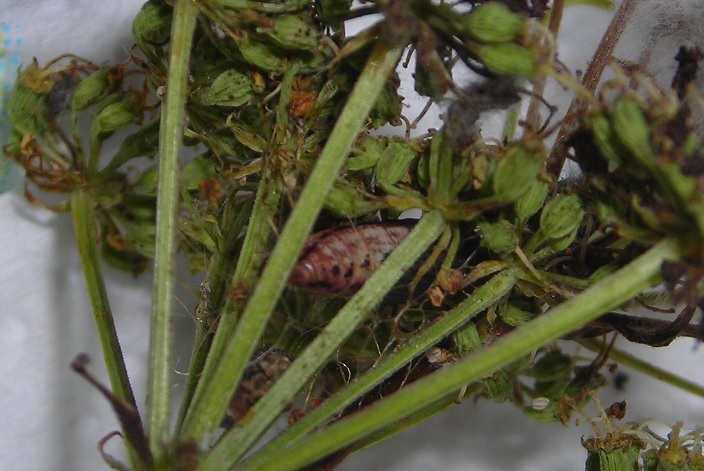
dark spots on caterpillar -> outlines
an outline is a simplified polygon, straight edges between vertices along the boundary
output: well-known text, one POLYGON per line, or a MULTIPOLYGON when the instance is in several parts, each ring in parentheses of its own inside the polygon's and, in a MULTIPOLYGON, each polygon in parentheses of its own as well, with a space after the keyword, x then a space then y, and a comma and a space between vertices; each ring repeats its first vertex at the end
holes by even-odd
POLYGON ((389 221, 382 223, 370 223, 324 230, 309 237, 288 280, 290 285, 315 293, 335 295, 349 295, 359 289, 384 261, 387 257, 407 236, 413 228, 415 221, 389 221))
POLYGON ((244 417, 247 413, 287 370, 293 361, 293 357, 281 349, 271 348, 255 352, 244 372, 241 382, 232 397, 228 409, 228 415, 222 424, 225 428, 229 428, 244 417))
POLYGON ((360 265, 362 269, 366 269, 365 270, 369 268, 371 264, 371 260, 369 255, 367 254, 364 260, 361 265, 360 265))

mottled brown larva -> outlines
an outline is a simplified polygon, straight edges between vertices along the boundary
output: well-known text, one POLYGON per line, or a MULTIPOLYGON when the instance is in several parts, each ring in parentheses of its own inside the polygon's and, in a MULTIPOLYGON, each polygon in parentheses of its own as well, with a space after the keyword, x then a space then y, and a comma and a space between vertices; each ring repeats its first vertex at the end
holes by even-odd
POLYGON ((389 255, 409 234, 416 222, 415 220, 378 223, 370 223, 326 230, 313 234, 307 241, 289 278, 289 284, 313 293, 343 295, 352 293, 359 289, 389 255))
POLYGON ((256 352, 244 372, 242 380, 232 397, 228 409, 230 416, 224 425, 235 423, 244 417, 248 412, 286 371, 293 361, 292 357, 282 350, 274 347, 263 351, 256 352))

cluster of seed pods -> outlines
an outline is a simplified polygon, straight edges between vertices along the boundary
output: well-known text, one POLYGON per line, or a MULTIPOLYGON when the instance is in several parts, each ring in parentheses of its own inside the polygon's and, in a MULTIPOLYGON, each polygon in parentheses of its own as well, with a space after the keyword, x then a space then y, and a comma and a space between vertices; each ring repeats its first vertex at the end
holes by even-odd
POLYGON ((414 219, 380 223, 371 223, 328 229, 314 234, 308 239, 288 280, 291 285, 313 293, 335 295, 347 295, 356 292, 391 253, 409 234, 416 222, 414 219))

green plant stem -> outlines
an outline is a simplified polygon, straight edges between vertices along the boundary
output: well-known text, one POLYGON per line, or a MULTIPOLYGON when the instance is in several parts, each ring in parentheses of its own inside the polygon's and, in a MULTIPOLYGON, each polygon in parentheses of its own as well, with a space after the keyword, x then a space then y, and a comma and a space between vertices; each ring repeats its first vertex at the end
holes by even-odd
POLYGON ((496 275, 489 281, 474 291, 469 298, 424 329, 407 342, 394 348, 394 351, 348 385, 314 409, 238 467, 238 471, 255 471, 268 460, 270 455, 299 441, 306 435, 352 403, 358 398, 389 377, 419 355, 493 304, 497 302, 508 293, 515 283, 517 270, 507 270, 496 275))
MULTIPOLYGON (((271 222, 279 209, 281 186, 280 180, 273 178, 269 160, 262 158, 262 173, 253 207, 249 214, 249 222, 243 244, 239 252, 235 269, 231 280, 227 280, 230 286, 237 286, 244 292, 248 291, 247 283, 255 278, 260 271, 267 251, 272 229, 271 222)), ((212 307, 217 310, 221 309, 215 334, 197 335, 195 340, 201 343, 195 345, 192 361, 193 368, 189 368, 189 380, 179 416, 178 429, 182 427, 193 400, 206 389, 213 376, 244 306, 240 303, 228 298, 212 307)), ((285 72, 281 85, 281 98, 277 112, 277 135, 269 152, 269 156, 278 152, 284 140, 288 118, 287 107, 293 81, 299 69, 298 64, 293 64, 285 72)), ((235 258, 234 254, 221 252, 214 254, 212 263, 217 262, 224 263, 235 258)), ((225 279, 221 270, 215 273, 213 282, 223 286, 222 295, 224 299, 225 287, 225 279)), ((232 243, 236 241, 240 225, 231 226, 224 226, 228 232, 235 231, 232 243)), ((211 303, 217 301, 211 295, 211 303)))
POLYGON ((628 265, 602 281, 530 322, 499 339, 490 346, 477 350, 456 363, 442 368, 430 377, 418 381, 360 412, 311 434, 291 446, 270 455, 267 463, 257 468, 260 471, 269 470, 282 471, 299 469, 374 432, 392 424, 445 397, 449 391, 459 389, 462 385, 476 381, 538 348, 576 329, 606 312, 617 307, 642 292, 660 279, 660 266, 664 260, 680 258, 677 242, 669 238, 659 243, 628 265))
POLYGON ((187 379, 178 420, 178 427, 182 423, 193 396, 205 364, 207 356, 213 341, 213 324, 217 314, 226 302, 230 275, 234 271, 238 258, 238 253, 242 253, 239 241, 239 236, 252 213, 253 200, 249 199, 242 203, 236 203, 237 196, 233 193, 224 204, 222 220, 223 225, 226 229, 221 247, 211 257, 206 278, 203 283, 207 288, 207 297, 201 300, 199 306, 196 310, 198 318, 192 353, 189 366, 187 379))
MULTIPOLYGON (((285 140, 288 117, 287 109, 292 85, 299 68, 297 64, 293 64, 285 72, 281 85, 281 95, 277 115, 277 125, 275 137, 271 142, 268 157, 263 158, 262 173, 243 243, 232 278, 229 282, 232 287, 239 287, 243 294, 251 289, 251 281, 255 280, 262 267, 267 252, 272 231, 271 223, 279 209, 281 193, 281 180, 272 174, 271 161, 279 151, 285 140)), ((195 401, 200 400, 200 394, 206 391, 216 372, 217 366, 229 342, 243 308, 242 302, 227 298, 219 317, 218 327, 207 355, 200 378, 196 379, 196 389, 193 395, 195 401)), ((179 423, 179 430, 183 426, 191 401, 184 405, 183 418, 179 423)))
MULTIPOLYGON (((646 362, 624 351, 617 349, 613 349, 609 354, 609 359, 616 361, 620 364, 684 391, 698 396, 704 398, 704 386, 695 383, 656 366, 646 362)), ((587 339, 579 341, 580 345, 593 351, 598 353, 603 351, 603 343, 595 340, 587 339)))
POLYGON ((225 435, 201 464, 201 470, 215 471, 223 469, 225 464, 232 465, 243 456, 262 434, 271 422, 275 420, 307 382, 313 377, 348 337, 380 302, 388 292, 443 231, 445 226, 441 212, 436 211, 425 214, 406 239, 393 252, 361 289, 338 313, 299 356, 272 388, 250 411, 250 418, 247 424, 233 429, 225 435))
MULTIPOLYGON (((101 270, 96 241, 96 230, 94 212, 94 203, 87 187, 76 187, 71 195, 71 211, 78 250, 90 302, 102 348, 105 365, 112 390, 114 394, 137 410, 137 406, 130 383, 118 338, 101 270)), ((137 462, 135 454, 130 453, 134 468, 137 462)))
POLYGON ((207 390, 194 401, 181 431, 181 436, 200 438, 204 434, 214 430, 222 420, 228 403, 283 289, 290 272, 322 206, 324 198, 334 183, 352 144, 357 136, 388 76, 394 70, 405 44, 390 45, 380 40, 374 49, 347 102, 287 222, 232 337, 215 371, 214 380, 207 384, 207 390))
POLYGON ((174 9, 170 48, 169 80, 160 124, 155 253, 153 294, 150 333, 147 402, 147 431, 153 453, 158 457, 160 448, 169 439, 172 381, 172 310, 174 291, 174 280, 178 194, 179 158, 185 115, 185 102, 187 91, 187 78, 191 47, 198 9, 193 0, 177 0, 174 9))
MULTIPOLYGON (((260 182, 244 240, 232 278, 229 282, 229 286, 239 286, 245 294, 250 287, 245 284, 250 280, 255 279, 264 261, 264 256, 267 252, 268 241, 272 230, 270 222, 278 209, 278 204, 281 195, 279 183, 272 180, 270 174, 269 166, 265 165, 262 178, 260 182)), ((228 344, 243 308, 243 304, 228 297, 225 302, 219 317, 217 329, 209 349, 201 372, 192 371, 188 374, 199 374, 199 378, 194 378, 196 388, 188 404, 184 403, 182 407, 187 408, 183 413, 179 429, 183 427, 191 405, 199 400, 216 373, 217 366, 228 344)))

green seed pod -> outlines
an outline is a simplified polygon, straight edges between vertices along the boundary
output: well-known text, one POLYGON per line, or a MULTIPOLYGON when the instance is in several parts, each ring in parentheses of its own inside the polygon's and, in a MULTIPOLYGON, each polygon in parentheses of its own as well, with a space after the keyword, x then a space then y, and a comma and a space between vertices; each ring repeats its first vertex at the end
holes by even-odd
POLYGON ((187 191, 194 191, 199 189, 200 183, 204 180, 217 177, 217 173, 213 164, 210 160, 202 156, 200 156, 195 158, 186 164, 181 172, 180 183, 182 190, 187 191))
POLYGON ((123 205, 126 209, 132 219, 140 221, 150 222, 154 225, 156 218, 156 203, 154 197, 131 196, 123 202, 123 205))
POLYGON ((158 182, 158 166, 153 165, 142 172, 137 180, 132 187, 132 190, 139 195, 156 195, 156 191, 158 182))
POLYGON ((524 373, 540 382, 559 380, 569 375, 572 368, 572 361, 570 357, 558 351, 554 351, 546 353, 529 369, 524 373))
POLYGON ((505 4, 498 2, 489 2, 475 8, 465 19, 464 24, 466 33, 475 40, 484 43, 508 42, 513 40, 524 30, 524 19, 522 15, 512 12, 505 4))
POLYGON ((540 218, 540 231, 543 236, 549 239, 559 239, 570 234, 579 226, 584 214, 580 200, 576 195, 569 194, 567 195, 558 195, 547 203, 544 208, 540 218))
POLYGON ((259 28, 257 32, 263 33, 277 46, 283 49, 289 50, 313 52, 317 50, 320 39, 320 34, 312 25, 308 23, 301 17, 297 15, 281 15, 273 18, 273 24, 271 28, 259 28))
POLYGON ((610 110, 610 117, 614 133, 618 138, 631 152, 638 161, 649 169, 653 169, 656 163, 649 141, 650 131, 649 124, 639 105, 634 101, 628 98, 619 98, 612 106, 610 110))
POLYGON ((133 250, 118 250, 111 246, 112 245, 104 241, 101 245, 101 255, 104 261, 112 268, 128 272, 136 276, 145 271, 149 264, 148 258, 133 250))
POLYGON ((511 380, 505 372, 499 371, 492 376, 484 380, 483 383, 487 394, 490 399, 498 403, 503 403, 510 397, 513 392, 513 385, 511 380))
POLYGON ((567 249, 575 240, 578 228, 575 228, 572 232, 562 237, 555 239, 550 239, 547 245, 554 251, 557 252, 567 249))
POLYGON ((627 154, 627 150, 619 140, 615 134, 609 119, 603 115, 598 115, 591 118, 587 121, 592 133, 595 144, 603 156, 615 164, 619 164, 627 154))
POLYGON ((528 418, 537 423, 553 423, 557 421, 559 416, 559 412, 558 408, 559 404, 557 401, 552 401, 543 409, 537 409, 532 405, 523 408, 523 412, 528 418))
POLYGON ((171 30, 171 26, 172 8, 164 2, 157 2, 147 1, 142 7, 135 17, 132 23, 132 30, 135 41, 140 50, 144 53, 152 66, 157 65, 161 70, 165 70, 166 66, 166 53, 162 47, 156 45, 164 44, 169 38, 171 30))
POLYGON ((684 155, 689 156, 693 155, 696 152, 702 147, 702 143, 697 133, 693 132, 687 136, 682 144, 682 151, 684 155))
POLYGON ((394 185, 406 175, 411 164, 417 155, 411 147, 398 140, 392 140, 381 154, 376 166, 376 177, 381 184, 394 185))
POLYGON ((636 470, 640 469, 639 463, 640 459, 640 451, 642 447, 639 442, 635 443, 627 437, 623 436, 621 439, 613 438, 607 444, 593 444, 593 440, 583 440, 583 445, 589 451, 585 465, 585 471, 613 471, 636 470))
POLYGON ((643 464, 642 471, 661 471, 660 462, 659 456, 656 450, 650 449, 641 455, 643 464))
POLYGON ((471 48, 477 57, 492 74, 503 76, 507 76, 532 77, 535 72, 538 62, 535 53, 529 49, 513 43, 496 43, 498 44, 477 45, 471 48))
POLYGON ((15 131, 22 135, 29 134, 39 137, 51 129, 51 125, 48 117, 45 99, 45 95, 37 92, 25 86, 18 80, 15 85, 9 98, 8 105, 8 115, 15 131))
POLYGON ((137 131, 131 134, 124 139, 118 150, 111 160, 101 171, 105 175, 111 175, 119 167, 130 160, 139 157, 144 157, 153 158, 158 149, 159 139, 159 130, 160 120, 156 119, 142 125, 137 131))
POLYGON ((118 101, 108 105, 99 112, 91 124, 90 132, 91 138, 96 139, 101 135, 108 134, 125 127, 132 123, 134 119, 133 111, 129 104, 125 101, 118 101))
POLYGON ((274 48, 260 42, 253 41, 246 37, 236 43, 236 46, 243 59, 248 63, 265 71, 276 72, 281 70, 284 64, 281 54, 277 52, 274 48))
POLYGON ((515 206, 516 214, 519 220, 524 221, 536 213, 541 208, 549 190, 547 184, 539 180, 535 180, 531 185, 527 191, 516 201, 515 206))
POLYGON ((109 85, 109 79, 107 70, 102 68, 84 78, 76 87, 71 103, 71 107, 75 110, 82 110, 95 103, 107 92, 109 85))
POLYGON ((390 124, 395 126, 401 124, 402 101, 398 94, 398 90, 393 86, 386 86, 381 91, 370 113, 370 119, 373 127, 377 128, 386 124, 390 124))
POLYGON ((156 228, 154 220, 133 220, 125 217, 117 211, 111 211, 109 215, 112 222, 117 229, 125 246, 125 250, 134 251, 148 258, 153 258, 155 249, 155 240, 156 228))
POLYGON ((320 22, 336 31, 341 30, 344 25, 344 21, 349 14, 352 3, 352 0, 318 0, 314 3, 317 15, 316 15, 320 22))
POLYGON ((325 198, 324 205, 326 209, 339 216, 347 218, 354 218, 377 211, 383 207, 383 204, 367 200, 357 191, 353 187, 345 185, 335 185, 328 193, 325 198))
POLYGON ((414 77, 414 88, 417 93, 423 96, 434 98, 440 98, 447 90, 446 83, 438 75, 428 71, 417 62, 414 77))
POLYGON ((522 325, 534 318, 535 314, 531 312, 523 310, 516 306, 512 304, 508 304, 505 308, 499 310, 499 315, 504 322, 509 325, 515 327, 522 325))
POLYGON ((219 106, 236 107, 245 104, 252 96, 252 89, 253 85, 252 80, 248 75, 239 72, 233 69, 224 72, 214 79, 210 87, 199 89, 193 95, 195 100, 204 105, 209 106, 219 106))
POLYGON ((238 142, 250 149, 251 149, 259 153, 264 152, 268 146, 267 140, 258 134, 253 132, 251 128, 234 119, 231 119, 232 115, 226 119, 226 124, 233 133, 238 142))
POLYGON ((454 332, 451 336, 453 347, 453 352, 458 357, 462 357, 481 346, 482 344, 480 336, 476 326, 473 322, 469 322, 464 326, 454 332))
POLYGON ((516 233, 516 228, 504 219, 496 223, 479 222, 478 225, 482 238, 481 245, 498 254, 503 254, 514 250, 518 243, 518 237, 516 233))
POLYGON ((496 197, 506 201, 512 201, 516 200, 526 192, 536 180, 538 174, 543 164, 543 155, 522 146, 514 146, 508 150, 504 156, 499 160, 493 173, 493 188, 496 197))
POLYGON ((364 170, 376 167, 377 164, 387 144, 386 138, 378 137, 365 136, 356 147, 357 149, 353 156, 348 159, 346 166, 347 170, 352 171, 364 170))

